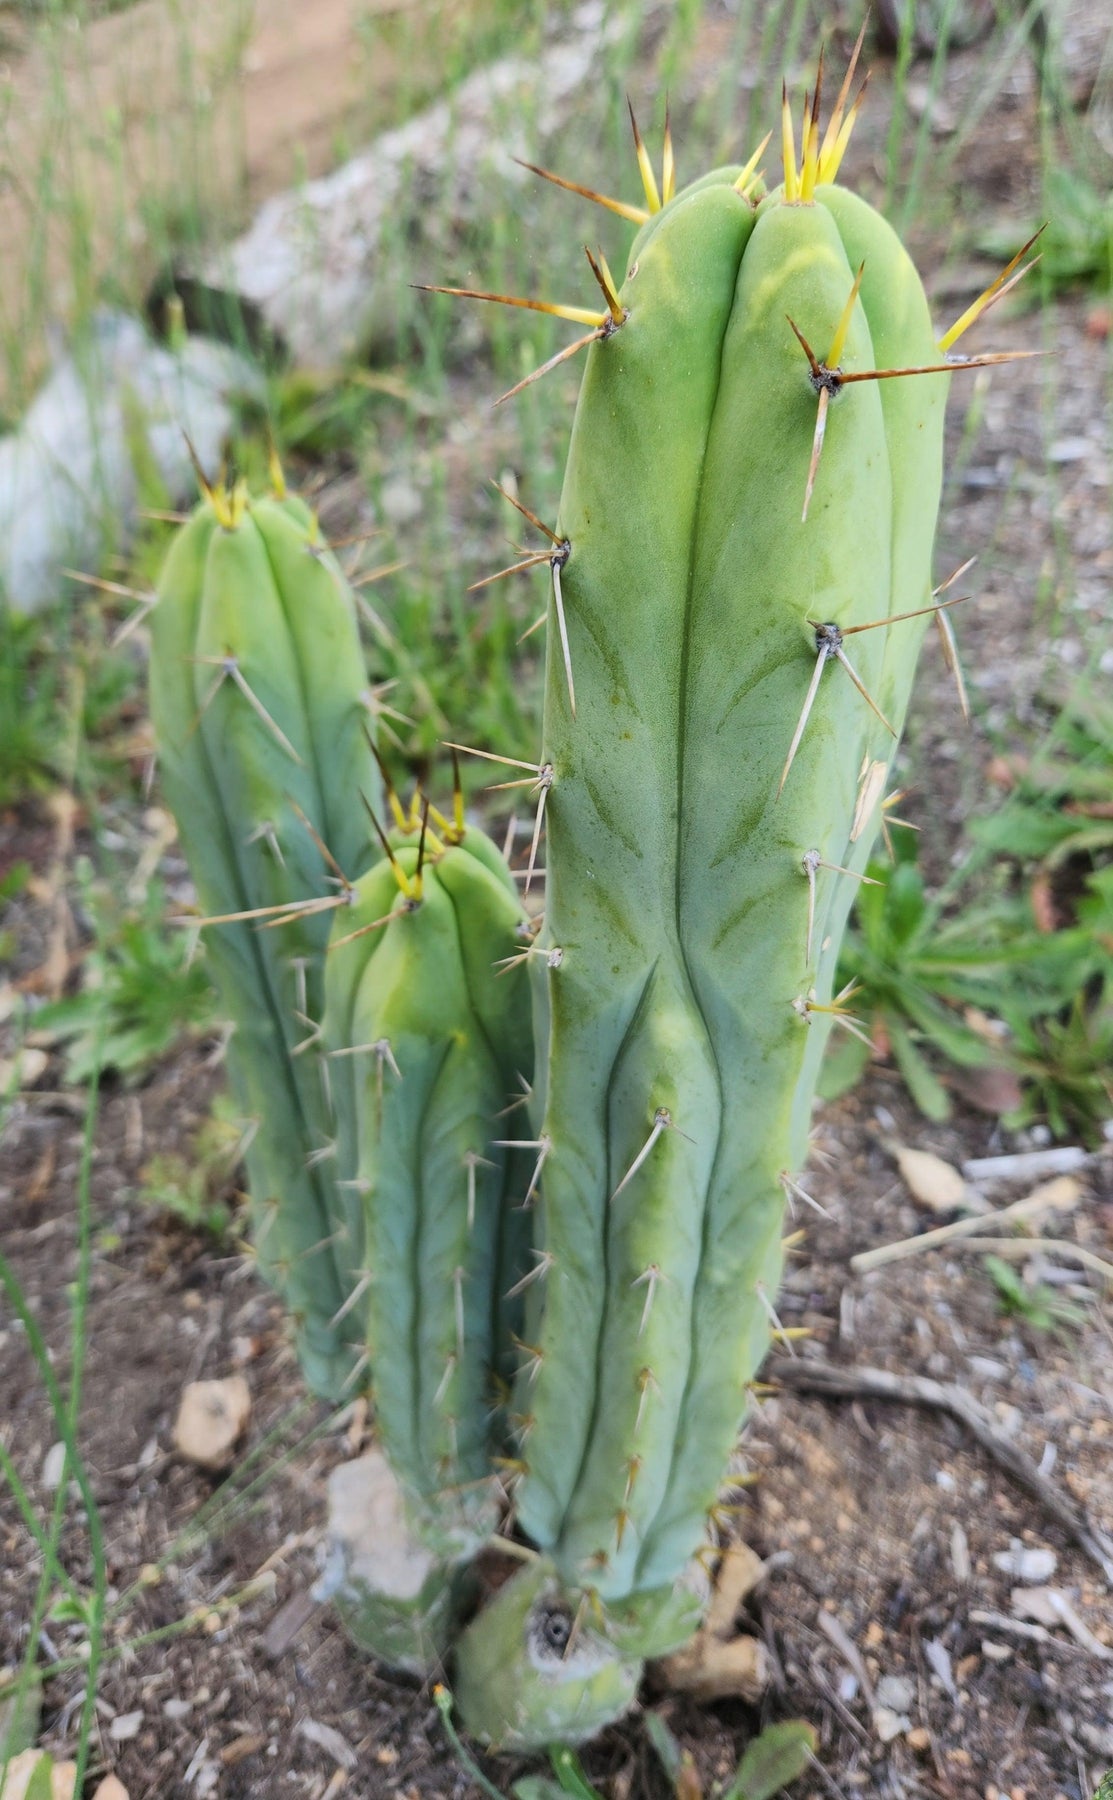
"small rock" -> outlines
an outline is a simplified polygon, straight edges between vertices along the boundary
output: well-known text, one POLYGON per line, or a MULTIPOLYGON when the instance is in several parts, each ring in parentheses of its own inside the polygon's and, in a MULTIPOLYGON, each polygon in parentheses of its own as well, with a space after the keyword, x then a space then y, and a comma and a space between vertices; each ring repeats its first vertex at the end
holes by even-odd
POLYGON ((109 1727, 109 1736, 116 1742, 126 1742, 138 1736, 144 1717, 143 1709, 124 1714, 119 1714, 112 1721, 109 1727))
POLYGON ((60 1441, 51 1446, 44 1457, 41 1474, 41 1484, 46 1492, 56 1492, 61 1483, 66 1461, 66 1445, 60 1441))
POLYGON ((994 1566, 1005 1574, 1020 1582, 1041 1584, 1046 1582, 1055 1572, 1057 1565, 1057 1554, 1049 1548, 1026 1547, 1014 1540, 1009 1550, 994 1553, 992 1559, 994 1566))
POLYGON ((977 1355, 973 1355, 967 1360, 972 1373, 986 1380, 999 1381, 1006 1379, 1009 1374, 1008 1366, 998 1359, 977 1355))
POLYGON ((884 1705, 874 1709, 873 1722, 876 1735, 882 1744, 888 1744, 911 1729, 911 1720, 907 1715, 899 1714, 884 1705))
POLYGON ((939 1639, 924 1639, 922 1645, 926 1659, 930 1665, 934 1674, 952 1701, 957 1702, 958 1696, 954 1678, 952 1659, 945 1645, 939 1639))
POLYGON ((195 1465, 213 1471, 223 1470, 230 1463, 235 1445, 247 1425, 251 1407, 250 1389, 243 1376, 235 1375, 218 1380, 189 1383, 183 1391, 174 1431, 175 1447, 180 1454, 195 1465))
POLYGON ((904 1676, 886 1675, 878 1683, 876 1693, 879 1708, 887 1708, 899 1713, 906 1712, 911 1707, 914 1695, 913 1683, 904 1676))
POLYGON ((100 1782, 93 1795, 93 1800, 129 1800, 128 1791, 120 1780, 113 1774, 109 1774, 100 1782))
POLYGON ((1003 1663, 1011 1659, 1013 1652, 1012 1647, 1006 1644, 989 1640, 981 1640, 981 1654, 987 1660, 992 1662, 1003 1663))

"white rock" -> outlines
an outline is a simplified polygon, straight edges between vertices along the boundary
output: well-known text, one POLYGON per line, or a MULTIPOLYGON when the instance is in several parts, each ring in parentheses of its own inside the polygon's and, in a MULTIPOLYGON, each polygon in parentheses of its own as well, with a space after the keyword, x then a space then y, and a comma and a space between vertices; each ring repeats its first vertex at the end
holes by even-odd
POLYGON ((60 1441, 50 1446, 44 1458, 41 1473, 41 1484, 46 1492, 55 1492, 61 1483, 66 1460, 66 1445, 60 1441))
POLYGON ((204 338, 189 338, 178 351, 153 342, 141 322, 123 313, 99 312, 81 342, 55 366, 16 431, 0 440, 0 586, 16 612, 32 613, 60 598, 67 582, 61 571, 68 566, 95 573, 107 551, 122 548, 134 526, 139 499, 134 450, 139 432, 174 505, 194 497, 197 490, 184 434, 189 436, 203 465, 214 469, 232 421, 231 398, 263 395, 262 375, 232 348, 204 338))
POLYGON ((430 222, 431 281, 453 278, 444 265, 471 218, 491 207, 491 189, 502 187, 507 205, 520 185, 534 179, 514 163, 514 157, 543 161, 594 80, 603 50, 626 29, 620 15, 591 4, 562 17, 559 38, 533 59, 511 56, 479 68, 446 97, 388 132, 336 171, 266 201, 247 232, 190 271, 214 287, 237 294, 255 306, 297 362, 319 369, 344 360, 379 337, 389 338, 399 322, 396 295, 403 283, 414 281, 412 242, 399 245, 398 220, 413 215, 413 195, 422 196, 419 218, 430 222), (404 275, 397 260, 403 248, 407 259, 404 275))
POLYGON ((876 1691, 878 1705, 899 1713, 906 1712, 911 1707, 914 1695, 914 1687, 912 1682, 904 1676, 886 1675, 879 1680, 876 1691))
POLYGON ((873 1722, 876 1735, 882 1744, 888 1744, 911 1729, 911 1719, 907 1715, 899 1714, 886 1706, 877 1706, 873 1713, 873 1722))
POLYGON ((1051 1549, 1039 1547, 1027 1547, 1014 1540, 1009 1550, 994 1553, 992 1559, 994 1566, 1005 1574, 1021 1582, 1044 1583, 1053 1575, 1057 1567, 1057 1555, 1051 1549))

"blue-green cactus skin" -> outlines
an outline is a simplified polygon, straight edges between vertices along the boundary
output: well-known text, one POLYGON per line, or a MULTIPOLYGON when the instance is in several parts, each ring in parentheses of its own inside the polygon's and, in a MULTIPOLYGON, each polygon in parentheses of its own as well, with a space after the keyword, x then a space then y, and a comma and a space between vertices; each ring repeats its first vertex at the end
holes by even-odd
MULTIPOLYGON (((365 679, 351 592, 306 508, 290 497, 252 500, 217 493, 199 506, 171 547, 151 618, 151 703, 163 793, 175 816, 203 915, 215 916, 320 899, 337 890, 314 833, 352 880, 373 860, 359 794, 378 803, 378 776, 365 736, 365 679)), ((361 1276, 358 1246, 345 1237, 337 1167, 329 1152, 333 1131, 327 1068, 314 1037, 323 1007, 323 959, 331 918, 326 910, 270 929, 266 920, 212 926, 206 946, 223 1007, 234 1028, 227 1059, 235 1093, 255 1132, 246 1157, 259 1268, 289 1304, 306 1379, 318 1392, 336 1398, 363 1354, 362 1334, 342 1309, 361 1276)))
POLYGON ((360 1314, 367 1337, 379 1439, 398 1478, 433 1530, 467 1530, 474 1515, 489 1529, 491 1454, 505 1448, 506 1425, 496 1401, 496 1379, 514 1311, 505 1298, 525 1272, 529 1225, 521 1207, 529 1181, 529 1161, 496 1140, 502 1112, 532 1074, 531 1009, 522 952, 523 907, 508 870, 489 841, 475 828, 424 861, 419 899, 405 896, 396 871, 412 886, 423 854, 415 842, 402 842, 356 886, 355 905, 338 916, 327 972, 326 1046, 348 1050, 349 1092, 340 1109, 354 1121, 356 1187, 363 1212, 367 1290, 360 1314))
MULTIPOLYGON (((789 317, 821 356, 834 336, 863 256, 867 267, 839 366, 847 372, 939 361, 922 288, 897 238, 862 202, 832 186, 800 205, 776 192, 752 207, 724 172, 671 200, 635 240, 620 297, 627 319, 589 349, 556 532, 571 545, 561 578, 578 709, 573 717, 555 620, 550 615, 543 758, 555 771, 547 805, 547 898, 543 944, 562 947, 560 969, 535 968, 550 1032, 537 1129, 549 1143, 539 1230, 547 1268, 530 1334, 540 1342, 517 1502, 520 1525, 553 1563, 572 1612, 582 1601, 633 1617, 676 1582, 701 1544, 775 1319, 786 1177, 801 1167, 835 954, 854 882, 818 869, 811 940, 805 853, 860 870, 878 827, 880 792, 855 828, 865 771, 890 761, 894 739, 834 659, 825 667, 804 734, 786 774, 787 755, 817 661, 817 625, 866 625, 928 603, 947 376, 849 384, 834 397, 806 522, 802 517, 818 397, 789 317)), ((903 721, 921 629, 918 622, 847 638, 855 669, 897 730, 903 721)), ((487 1668, 520 1654, 481 1614, 468 1635, 487 1668)), ((519 1688, 506 1726, 520 1743, 530 1731, 530 1696, 519 1688)), ((498 1738, 486 1687, 482 1729, 498 1738)))

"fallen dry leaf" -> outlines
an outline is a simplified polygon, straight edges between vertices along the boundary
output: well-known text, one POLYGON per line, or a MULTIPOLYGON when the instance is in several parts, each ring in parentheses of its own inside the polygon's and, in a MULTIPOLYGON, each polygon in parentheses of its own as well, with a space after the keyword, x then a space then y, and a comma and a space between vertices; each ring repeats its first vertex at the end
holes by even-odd
POLYGON ((1033 919, 1038 931, 1044 934, 1052 934, 1058 929, 1060 922, 1055 902, 1050 874, 1044 872, 1037 875, 1032 881, 1029 893, 1029 902, 1033 919))
POLYGON ((933 1212, 950 1212, 968 1204, 968 1189, 964 1178, 956 1168, 932 1153, 895 1143, 890 1146, 904 1180, 914 1198, 933 1212))
POLYGON ((764 1646, 756 1638, 735 1632, 735 1618, 744 1600, 758 1586, 766 1569, 760 1557, 745 1543, 728 1544, 721 1554, 705 1618, 697 1634, 681 1649, 656 1661, 655 1668, 662 1682, 671 1690, 685 1692, 703 1703, 733 1696, 756 1702, 768 1684, 768 1665, 764 1646))
POLYGON ((200 1467, 214 1471, 226 1468, 232 1458, 235 1445, 247 1424, 251 1409, 250 1389, 243 1375, 234 1375, 218 1380, 189 1383, 183 1391, 174 1431, 174 1444, 180 1455, 200 1467))

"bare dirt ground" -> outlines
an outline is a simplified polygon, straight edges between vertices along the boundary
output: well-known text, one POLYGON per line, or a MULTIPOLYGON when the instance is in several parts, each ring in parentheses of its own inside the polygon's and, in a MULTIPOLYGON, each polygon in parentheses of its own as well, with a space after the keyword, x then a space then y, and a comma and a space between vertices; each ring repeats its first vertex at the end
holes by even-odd
MULTIPOLYGON (((93 1159, 94 1260, 82 1440, 106 1531, 112 1584, 123 1592, 151 1565, 165 1564, 125 1609, 99 1690, 99 1766, 116 1770, 133 1800, 283 1796, 472 1800, 477 1791, 448 1752, 428 1689, 386 1673, 349 1648, 330 1613, 311 1600, 326 1474, 365 1429, 358 1411, 304 1442, 327 1415, 305 1399, 279 1311, 242 1255, 183 1233, 136 1203, 140 1171, 151 1152, 186 1145, 219 1084, 209 1044, 184 1049, 134 1092, 105 1088, 93 1159), (240 1371, 248 1378, 254 1411, 238 1468, 223 1482, 184 1465, 172 1452, 172 1423, 184 1381, 240 1371), (244 1487, 258 1468, 267 1477, 198 1543, 178 1543, 201 1507, 244 1487), (122 1651, 121 1644, 190 1616, 191 1629, 122 1651)), ((1087 1800, 1113 1756, 1113 1601, 1100 1569, 1034 1499, 943 1414, 874 1402, 831 1403, 785 1389, 766 1395, 747 1432, 743 1456, 758 1480, 743 1498, 737 1530, 766 1562, 766 1575, 739 1619, 769 1650, 773 1681, 759 1709, 732 1700, 706 1707, 648 1688, 710 1787, 733 1771, 741 1745, 767 1719, 802 1715, 819 1730, 818 1766, 792 1790, 804 1800, 860 1795, 917 1800, 1087 1800), (1051 1552, 1045 1583, 1063 1596, 1080 1629, 1019 1619, 1013 1590, 1025 1584, 993 1560, 1014 1548, 1051 1552), (888 1742, 876 1727, 875 1704, 899 1721, 888 1742)), ((952 1125, 927 1128, 887 1066, 877 1064, 859 1090, 821 1114, 810 1190, 831 1216, 802 1215, 806 1233, 778 1305, 786 1323, 812 1329, 799 1355, 961 1384, 1066 1495, 1113 1531, 1113 1331, 1090 1289, 1085 1324, 1059 1337, 1003 1317, 979 1257, 939 1251, 856 1277, 850 1255, 943 1221, 914 1204, 887 1147, 893 1140, 934 1150, 952 1162, 1013 1146, 996 1119, 959 1101, 952 1125)), ((994 732, 1029 705, 1049 668, 1082 662, 1104 624, 1113 559, 1106 432, 1090 374, 1106 351, 1085 296, 1056 302, 1057 380, 1049 390, 1036 363, 1018 364, 977 391, 983 414, 972 455, 959 464, 966 404, 956 393, 950 428, 951 483, 938 555, 942 571, 982 547, 986 574, 962 631, 967 667, 983 706, 975 738, 957 752, 955 699, 935 651, 928 652, 910 730, 909 766, 923 772, 910 801, 934 876, 946 873, 961 824, 984 791, 994 732), (1041 612, 1056 530, 1070 534, 1079 581, 1052 634, 1041 612), (1065 447, 1048 487, 1046 439, 1065 447)), ((80 1097, 59 1091, 57 1058, 12 1114, 0 1183, 4 1245, 64 1374, 81 1134, 80 1097)), ((50 1504, 42 1474, 55 1436, 18 1329, 0 1314, 0 1377, 8 1446, 42 1507, 50 1504)), ((969 198, 1006 211, 1031 195, 1032 91, 1026 91, 969 147, 969 198)), ((617 1800, 665 1800, 668 1788, 636 1713, 586 1753, 586 1769, 617 1800)), ((0 1665, 18 1660, 36 1571, 14 1506, 0 1501, 0 1665)), ((1083 1199, 1061 1229, 1106 1258, 1113 1248, 1113 1168, 1109 1154, 1087 1167, 1083 1199)), ((70 1672, 46 1679, 43 1742, 70 1747, 81 1681, 70 1672)), ((4 821, 5 852, 46 873, 51 833, 29 814, 4 821)), ((49 939, 45 920, 27 907, 17 914, 17 968, 32 967, 49 939)), ((461 392, 461 422, 492 432, 480 373, 461 392)), ((80 1513, 72 1503, 66 1560, 79 1581, 89 1574, 80 1513)), ((462 505, 475 477, 477 437, 451 477, 462 505)), ((1032 319, 1002 321, 994 345, 1027 344, 1032 319)), ((76 1634, 51 1626, 48 1652, 66 1658, 76 1634)), ((486 1764, 504 1792, 524 1765, 486 1764)))

